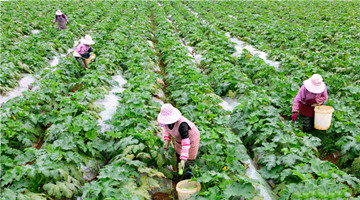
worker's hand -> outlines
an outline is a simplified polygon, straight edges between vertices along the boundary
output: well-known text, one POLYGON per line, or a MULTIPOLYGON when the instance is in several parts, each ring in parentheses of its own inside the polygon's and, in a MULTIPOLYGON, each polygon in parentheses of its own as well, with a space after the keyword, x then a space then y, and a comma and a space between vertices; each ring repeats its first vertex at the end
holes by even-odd
POLYGON ((169 142, 169 140, 165 140, 164 144, 163 149, 167 150, 169 145, 170 140, 169 142))
POLYGON ((326 98, 324 97, 316 97, 315 99, 316 103, 319 103, 317 104, 322 105, 326 100, 326 98))
POLYGON ((297 112, 293 112, 292 116, 291 117, 294 122, 296 122, 298 115, 298 113, 297 112))
POLYGON ((185 163, 186 161, 185 160, 181 160, 180 165, 180 167, 182 170, 183 171, 185 167, 185 163))

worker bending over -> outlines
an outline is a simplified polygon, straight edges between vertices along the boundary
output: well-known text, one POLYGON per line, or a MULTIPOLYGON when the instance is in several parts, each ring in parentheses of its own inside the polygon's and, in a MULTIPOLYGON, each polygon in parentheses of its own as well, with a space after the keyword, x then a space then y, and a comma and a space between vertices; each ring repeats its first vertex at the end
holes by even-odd
POLYGON ((86 35, 84 39, 82 41, 81 39, 81 44, 78 46, 77 47, 74 52, 73 55, 80 66, 84 69, 88 69, 87 62, 86 64, 85 59, 89 58, 91 56, 91 52, 93 52, 93 50, 90 45, 94 44, 95 43, 89 35, 86 35))
POLYGON ((322 77, 318 74, 314 74, 311 78, 304 81, 303 84, 294 100, 292 108, 292 119, 295 123, 299 112, 302 118, 303 128, 303 132, 308 132, 314 128, 314 107, 318 105, 322 105, 328 98, 327 89, 322 77))

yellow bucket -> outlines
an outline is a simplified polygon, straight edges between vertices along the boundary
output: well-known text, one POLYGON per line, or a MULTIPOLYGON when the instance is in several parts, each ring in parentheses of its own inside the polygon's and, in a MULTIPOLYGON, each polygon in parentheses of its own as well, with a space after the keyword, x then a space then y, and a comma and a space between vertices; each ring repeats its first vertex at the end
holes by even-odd
POLYGON ((93 52, 90 57, 86 59, 85 60, 85 64, 87 65, 92 62, 95 58, 95 54, 93 52))

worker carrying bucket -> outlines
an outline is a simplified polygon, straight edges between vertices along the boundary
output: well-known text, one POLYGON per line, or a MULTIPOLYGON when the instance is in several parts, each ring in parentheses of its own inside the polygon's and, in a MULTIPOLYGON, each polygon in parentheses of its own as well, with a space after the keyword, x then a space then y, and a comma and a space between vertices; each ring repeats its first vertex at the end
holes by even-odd
POLYGON ((61 30, 66 29, 66 24, 69 24, 69 20, 67 18, 65 14, 64 14, 59 10, 57 10, 55 14, 55 17, 52 24, 53 26, 56 22, 57 20, 58 24, 58 29, 61 30))
POLYGON ((292 120, 296 123, 298 112, 302 118, 303 128, 303 132, 307 132, 311 131, 314 127, 314 110, 315 106, 322 105, 328 98, 327 89, 322 77, 318 74, 314 74, 311 78, 304 81, 303 84, 294 100, 292 108, 292 120))
POLYGON ((88 64, 95 58, 95 54, 90 53, 94 51, 90 46, 91 45, 95 43, 92 39, 90 35, 86 35, 84 39, 81 40, 81 44, 78 46, 77 47, 74 52, 73 55, 80 66, 84 69, 88 69, 88 64))
POLYGON ((175 148, 177 157, 177 161, 179 166, 179 173, 181 176, 186 164, 188 166, 192 165, 197 156, 199 146, 200 136, 199 132, 196 126, 186 118, 182 116, 179 110, 170 104, 165 104, 161 106, 161 110, 157 118, 159 125, 163 128, 164 132, 163 138, 165 142, 164 149, 168 149, 168 146, 171 140, 171 136, 173 136, 175 140, 175 148))

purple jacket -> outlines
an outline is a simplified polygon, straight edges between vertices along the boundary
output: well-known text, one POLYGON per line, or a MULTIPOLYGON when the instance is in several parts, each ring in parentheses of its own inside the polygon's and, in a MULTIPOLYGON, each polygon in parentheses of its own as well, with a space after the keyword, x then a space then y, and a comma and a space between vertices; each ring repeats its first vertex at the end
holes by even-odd
MULTIPOLYGON (((67 21, 68 24, 69 22, 65 14, 60 15, 67 21)), ((55 23, 58 17, 56 14, 55 17, 53 21, 53 25, 55 23)))
POLYGON ((320 104, 324 103, 328 98, 327 89, 325 85, 325 90, 321 93, 317 94, 309 92, 305 87, 304 84, 300 89, 297 95, 294 100, 292 108, 292 112, 299 112, 299 105, 300 103, 307 104, 305 103, 309 100, 315 99, 316 102, 320 104))

